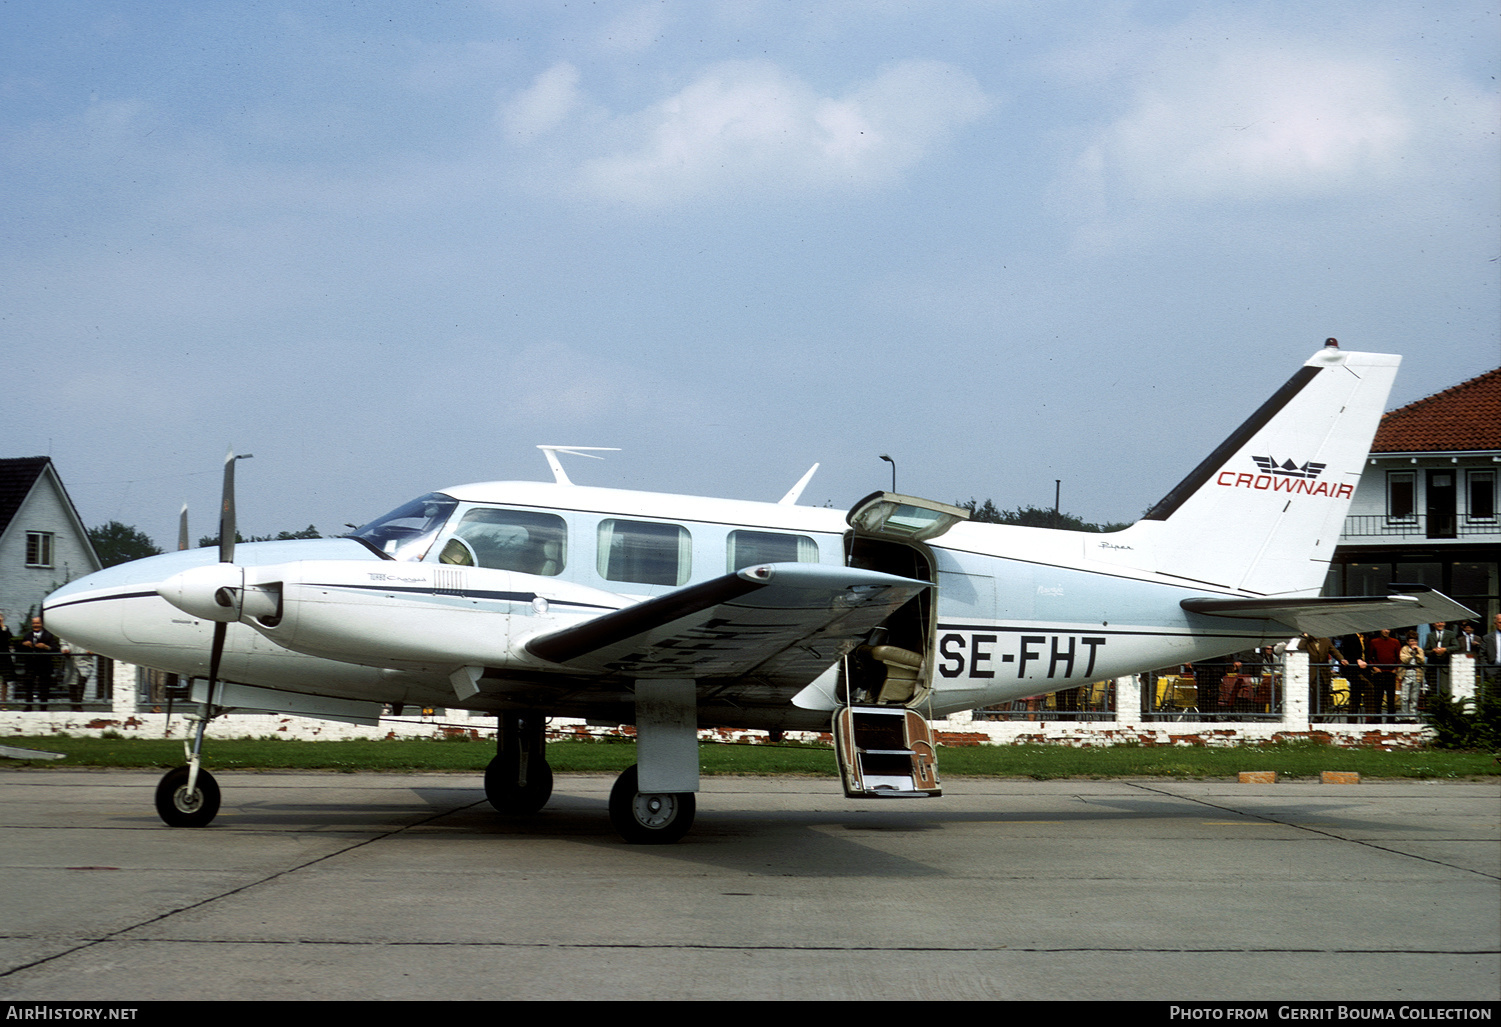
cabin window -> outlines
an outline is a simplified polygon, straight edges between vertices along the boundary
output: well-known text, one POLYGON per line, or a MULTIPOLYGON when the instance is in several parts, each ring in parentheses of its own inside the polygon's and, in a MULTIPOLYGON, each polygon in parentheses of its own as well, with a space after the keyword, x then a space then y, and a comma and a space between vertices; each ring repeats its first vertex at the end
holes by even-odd
POLYGON ((561 517, 542 512, 488 508, 475 508, 467 511, 439 555, 439 562, 504 570, 553 577, 563 571, 566 561, 567 526, 561 517))
POLYGON ((30 567, 40 567, 49 568, 53 566, 53 546, 54 534, 49 532, 28 532, 26 536, 26 565, 30 567))
POLYGON ((1387 489, 1388 493, 1387 516, 1390 521, 1411 521, 1416 519, 1415 494, 1415 472, 1389 472, 1387 476, 1387 489))
POLYGON ((1467 520, 1472 521, 1496 521, 1495 484, 1496 473, 1490 470, 1470 470, 1467 477, 1468 491, 1467 520))
POLYGON ((727 557, 728 569, 732 573, 748 566, 768 563, 791 562, 819 563, 819 553, 816 541, 806 536, 743 530, 736 530, 729 533, 727 545, 727 557))
POLYGON ((598 569, 600 576, 605 580, 674 586, 686 583, 691 575, 691 538, 688 531, 680 525, 612 519, 603 520, 599 526, 598 569))

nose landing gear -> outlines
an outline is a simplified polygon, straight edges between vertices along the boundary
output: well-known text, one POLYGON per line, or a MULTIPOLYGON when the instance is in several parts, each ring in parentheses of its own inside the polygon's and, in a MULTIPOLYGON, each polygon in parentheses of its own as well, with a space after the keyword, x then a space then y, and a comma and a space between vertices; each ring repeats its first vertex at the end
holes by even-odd
POLYGON ((208 825, 218 813, 221 799, 219 787, 211 774, 200 769, 190 788, 192 767, 185 765, 169 771, 160 781, 156 791, 155 803, 158 814, 167 825, 175 827, 199 827, 208 825))

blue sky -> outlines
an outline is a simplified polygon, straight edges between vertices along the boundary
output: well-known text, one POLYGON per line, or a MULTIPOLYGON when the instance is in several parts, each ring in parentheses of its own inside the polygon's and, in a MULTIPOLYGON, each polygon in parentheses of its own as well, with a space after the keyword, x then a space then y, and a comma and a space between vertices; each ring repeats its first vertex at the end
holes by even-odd
POLYGON ((823 463, 803 501, 841 506, 890 483, 890 453, 902 492, 1048 506, 1060 478, 1064 508, 1092 520, 1134 520, 1235 427, 1331 334, 1347 347, 1403 354, 1394 406, 1447 387, 1501 363, 1500 21, 1495 3, 780 3, 78 3, 0 3, 0 319, 13 381, 2 410, 6 456, 52 455, 88 525, 118 518, 171 545, 179 503, 191 504, 194 536, 209 533, 225 446, 256 454, 239 472, 241 524, 250 533, 364 521, 419 493, 464 481, 548 477, 537 443, 623 447, 604 462, 572 460, 579 483, 774 501, 815 461, 823 463))

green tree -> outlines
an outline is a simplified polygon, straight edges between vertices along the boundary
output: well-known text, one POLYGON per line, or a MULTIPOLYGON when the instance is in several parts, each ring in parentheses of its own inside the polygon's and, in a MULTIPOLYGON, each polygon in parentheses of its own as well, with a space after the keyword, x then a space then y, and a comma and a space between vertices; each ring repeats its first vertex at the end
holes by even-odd
MULTIPOLYGON (((297 532, 281 531, 275 535, 253 536, 246 538, 236 529, 235 538, 236 544, 251 542, 276 541, 306 539, 315 539, 323 537, 318 531, 315 526, 310 524, 307 528, 297 532)), ((219 537, 215 535, 199 537, 198 548, 217 547, 219 543, 219 537)))
POLYGON ((103 567, 109 567, 161 553, 161 549, 155 545, 152 539, 134 527, 112 520, 106 524, 88 529, 87 535, 103 567))
POLYGON ((989 498, 982 504, 973 499, 955 504, 970 511, 972 521, 983 523, 994 523, 1090 532, 1113 532, 1129 527, 1129 523, 1115 522, 1100 524, 1085 521, 1074 515, 1061 511, 1056 514, 1051 508, 1042 508, 1029 505, 1025 507, 1018 506, 1015 510, 999 510, 989 498))

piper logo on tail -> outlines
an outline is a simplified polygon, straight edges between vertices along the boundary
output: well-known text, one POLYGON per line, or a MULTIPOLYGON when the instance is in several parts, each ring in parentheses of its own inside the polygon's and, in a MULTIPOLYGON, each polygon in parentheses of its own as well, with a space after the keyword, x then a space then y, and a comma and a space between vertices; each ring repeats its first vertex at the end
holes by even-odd
POLYGON ((1289 459, 1280 464, 1271 456, 1251 456, 1262 473, 1258 474, 1225 470, 1216 475, 1216 483, 1221 486, 1294 494, 1319 495, 1339 499, 1352 497, 1354 485, 1349 484, 1333 484, 1327 481, 1316 481, 1328 464, 1307 461, 1300 465, 1289 459))

